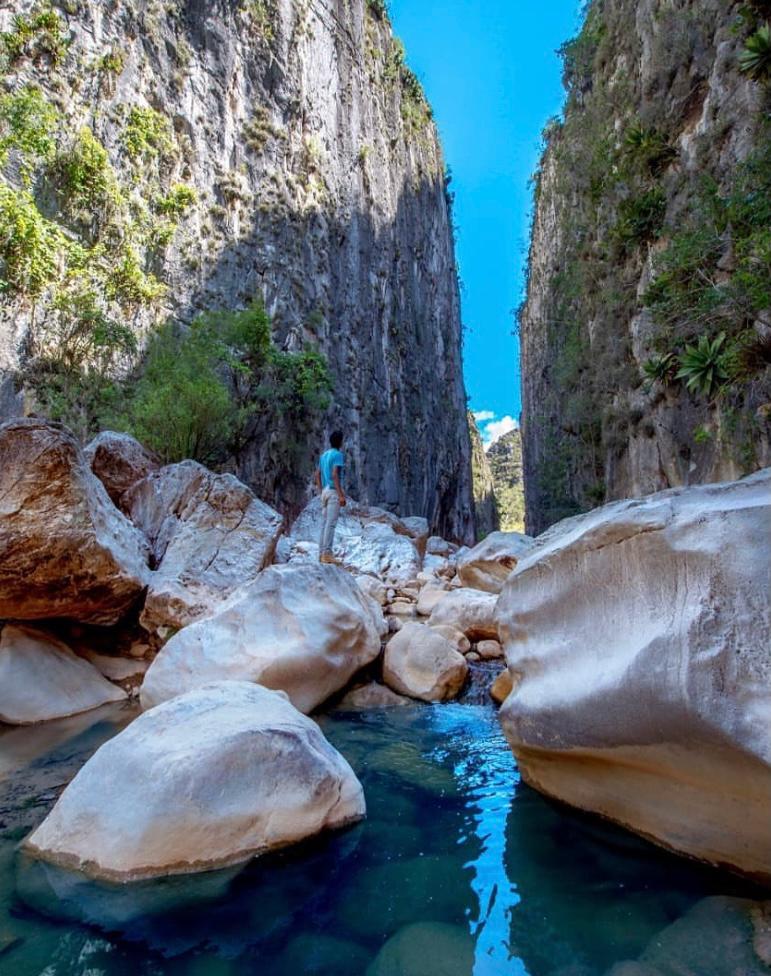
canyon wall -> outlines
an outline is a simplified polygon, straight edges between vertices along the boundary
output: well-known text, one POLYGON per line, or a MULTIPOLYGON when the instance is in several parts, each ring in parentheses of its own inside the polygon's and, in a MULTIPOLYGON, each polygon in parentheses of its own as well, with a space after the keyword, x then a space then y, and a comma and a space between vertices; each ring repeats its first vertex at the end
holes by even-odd
POLYGON ((536 534, 555 521, 613 499, 647 494, 667 487, 731 479, 771 463, 769 441, 771 410, 771 132, 768 66, 751 62, 752 41, 768 16, 767 2, 736 3, 714 0, 592 0, 580 35, 562 48, 567 99, 563 116, 546 126, 544 154, 535 181, 535 212, 529 260, 527 297, 520 314, 523 386, 523 437, 528 531, 536 534))
POLYGON ((6 279, 0 323, 0 417, 36 409, 18 374, 42 347, 62 348, 57 334, 88 279, 91 305, 143 341, 157 323, 171 319, 184 325, 206 310, 239 308, 261 299, 271 317, 274 343, 284 351, 317 348, 327 359, 334 386, 330 408, 304 425, 255 428, 235 468, 262 498, 291 513, 305 498, 312 462, 328 430, 340 425, 346 433, 348 487, 361 501, 428 518, 437 533, 467 541, 474 535, 470 447, 462 373, 460 308, 445 165, 430 109, 381 5, 373 0, 150 0, 69 0, 54 6, 18 2, 0 12, 5 99, 0 132, 12 135, 25 97, 36 139, 12 141, 2 156, 2 185, 17 196, 1 198, 3 227, 15 228, 13 206, 21 207, 48 250, 42 273, 19 265, 7 235, 0 251, 0 277, 6 279), (64 177, 74 182, 73 161, 101 164, 102 183, 86 185, 81 198, 62 192, 64 177))

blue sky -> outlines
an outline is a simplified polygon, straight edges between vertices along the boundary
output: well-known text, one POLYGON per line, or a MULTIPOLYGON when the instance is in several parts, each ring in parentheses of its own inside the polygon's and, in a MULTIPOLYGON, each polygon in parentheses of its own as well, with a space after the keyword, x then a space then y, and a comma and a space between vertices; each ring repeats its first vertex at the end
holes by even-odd
POLYGON ((579 0, 552 0, 536 3, 525 0, 389 0, 393 28, 405 43, 409 64, 421 80, 435 112, 448 164, 452 169, 460 271, 464 286, 463 299, 465 376, 470 408, 485 418, 479 422, 487 439, 511 426, 510 419, 519 417, 521 404, 517 340, 511 334, 515 324, 510 311, 520 303, 531 202, 529 179, 537 165, 541 129, 548 118, 558 113, 562 105, 561 66, 555 50, 577 30, 579 0))

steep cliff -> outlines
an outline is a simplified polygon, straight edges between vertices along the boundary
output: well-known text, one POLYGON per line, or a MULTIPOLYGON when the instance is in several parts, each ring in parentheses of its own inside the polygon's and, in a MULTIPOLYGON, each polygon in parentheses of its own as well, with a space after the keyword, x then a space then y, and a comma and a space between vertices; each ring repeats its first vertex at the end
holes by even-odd
POLYGON ((340 425, 347 433, 349 487, 361 500, 428 517, 436 531, 467 540, 473 532, 470 453, 462 375, 459 297, 443 160, 430 109, 379 4, 373 0, 150 0, 70 0, 54 6, 19 2, 1 11, 4 92, 0 115, 0 271, 5 291, 0 327, 1 415, 24 410, 16 375, 38 356, 84 355, 78 343, 85 334, 84 387, 95 368, 135 371, 146 334, 160 321, 188 322, 203 310, 240 308, 260 298, 271 315, 273 339, 280 350, 318 349, 328 362, 333 384, 332 404, 326 415, 310 416, 301 424, 253 425, 237 471, 261 496, 288 511, 302 503, 313 457, 325 429, 340 425))
POLYGON ((580 35, 562 48, 567 99, 563 118, 546 127, 544 156, 535 182, 536 200, 526 301, 520 315, 524 396, 523 429, 528 531, 538 532, 560 518, 615 498, 645 494, 670 486, 730 479, 769 463, 769 417, 771 413, 771 139, 768 38, 763 25, 769 9, 765 0, 742 4, 712 0, 592 0, 580 35))
POLYGON ((492 472, 483 445, 482 438, 473 415, 469 411, 468 422, 471 440, 471 451, 474 507, 477 541, 500 527, 492 472))
POLYGON ((488 448, 487 459, 492 476, 494 493, 499 517, 500 529, 506 531, 524 532, 525 514, 521 431, 517 428, 500 437, 488 448))

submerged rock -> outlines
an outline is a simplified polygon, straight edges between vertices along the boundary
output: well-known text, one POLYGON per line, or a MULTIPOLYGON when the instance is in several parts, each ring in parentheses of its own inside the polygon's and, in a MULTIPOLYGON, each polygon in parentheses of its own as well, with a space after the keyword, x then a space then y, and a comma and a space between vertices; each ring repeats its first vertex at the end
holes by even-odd
POLYGON ((0 635, 0 722, 11 724, 30 724, 74 715, 109 703, 123 700, 127 697, 125 692, 108 681, 89 663, 78 656, 62 642, 42 632, 9 624, 2 628, 0 635))
POLYGON ((102 431, 85 447, 84 454, 93 472, 102 483, 115 506, 121 507, 121 498, 125 491, 160 467, 158 460, 136 440, 128 434, 109 431, 102 431))
POLYGON ((470 589, 463 588, 449 591, 435 606, 429 619, 430 627, 443 626, 450 626, 462 632, 472 641, 491 639, 498 640, 498 628, 495 616, 497 599, 496 595, 470 589))
POLYGON ((529 536, 514 532, 492 532, 480 543, 457 557, 457 572, 461 585, 492 593, 500 593, 507 578, 519 561, 532 547, 534 540, 529 536))
POLYGON ((147 543, 139 531, 113 506, 101 482, 94 476, 75 438, 62 426, 34 419, 17 419, 0 426, 0 617, 25 620, 61 617, 108 626, 119 621, 140 597, 149 576, 147 543))
POLYGON ((145 713, 100 748, 75 776, 48 816, 26 841, 25 847, 36 856, 99 878, 122 881, 200 871, 239 863, 265 851, 362 818, 366 812, 362 788, 347 762, 326 740, 315 722, 300 714, 283 695, 247 682, 222 681, 190 692, 145 713))
POLYGON ((388 940, 366 972, 366 976, 444 976, 467 976, 474 970, 474 939, 464 927, 437 922, 419 922, 404 927, 388 940))
POLYGON ((523 777, 534 787, 578 807, 597 812, 675 850, 767 881, 771 879, 771 624, 768 617, 771 588, 771 469, 738 482, 666 491, 638 501, 617 502, 560 524, 543 535, 507 582, 499 602, 499 622, 509 667, 521 680, 500 714, 523 777))
MULTIPOLYGON (((395 516, 385 510, 363 506, 351 501, 342 511, 336 528, 334 551, 345 567, 358 574, 377 576, 381 579, 401 583, 413 580, 421 569, 422 559, 411 529, 395 516)), ((297 542, 318 543, 321 523, 321 502, 317 496, 305 508, 292 527, 291 538, 297 542)))
POLYGON ((141 619, 142 626, 151 631, 183 627, 217 608, 240 586, 252 581, 271 560, 282 526, 281 516, 261 501, 235 477, 229 474, 215 474, 193 460, 165 467, 140 481, 122 496, 123 504, 132 521, 142 530, 150 541, 156 570, 151 579, 141 619))
POLYGON ((253 583, 239 589, 219 611, 179 631, 162 648, 147 672, 140 694, 144 709, 211 681, 225 679, 247 680, 287 692, 294 706, 307 713, 346 685, 352 676, 379 655, 382 618, 378 606, 358 588, 352 577, 339 567, 315 564, 292 564, 266 568, 253 583))
POLYGON ((337 705, 340 710, 359 710, 396 707, 415 704, 414 699, 396 693, 384 685, 372 681, 365 685, 354 688, 347 692, 337 705))
POLYGON ((459 694, 467 677, 468 666, 464 657, 451 642, 439 633, 424 625, 408 622, 387 643, 383 664, 383 678, 390 687, 401 694, 431 702, 451 700, 459 694))

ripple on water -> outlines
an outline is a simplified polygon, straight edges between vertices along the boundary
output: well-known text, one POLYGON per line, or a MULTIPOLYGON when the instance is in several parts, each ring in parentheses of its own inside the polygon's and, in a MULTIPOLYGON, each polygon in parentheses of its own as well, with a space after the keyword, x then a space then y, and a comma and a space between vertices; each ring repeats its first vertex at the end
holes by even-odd
POLYGON ((769 976, 751 946, 762 914, 758 901, 733 898, 750 893, 736 882, 673 857, 617 829, 551 803, 519 782, 516 766, 490 708, 469 704, 323 716, 320 725, 361 777, 368 799, 368 820, 354 827, 253 861, 243 869, 122 886, 99 884, 26 858, 17 852, 18 841, 44 816, 58 792, 90 754, 132 717, 122 709, 44 726, 26 745, 17 730, 0 734, 0 920, 0 976, 303 976, 671 976, 738 976, 769 976))

